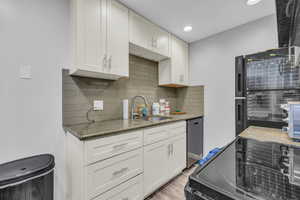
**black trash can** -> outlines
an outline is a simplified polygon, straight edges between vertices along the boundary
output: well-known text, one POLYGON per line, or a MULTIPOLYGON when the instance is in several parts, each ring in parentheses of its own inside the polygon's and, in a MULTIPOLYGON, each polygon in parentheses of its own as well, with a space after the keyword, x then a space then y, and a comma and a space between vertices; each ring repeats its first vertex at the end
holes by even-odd
POLYGON ((0 200, 53 200, 53 171, 55 164, 53 155, 47 154, 43 154, 45 155, 40 155, 22 159, 3 164, 0 165, 0 200))

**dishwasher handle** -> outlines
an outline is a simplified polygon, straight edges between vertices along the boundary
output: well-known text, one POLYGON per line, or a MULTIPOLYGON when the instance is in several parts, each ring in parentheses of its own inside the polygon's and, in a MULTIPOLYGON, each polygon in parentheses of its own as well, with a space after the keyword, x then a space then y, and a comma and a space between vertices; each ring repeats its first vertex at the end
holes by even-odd
POLYGON ((203 119, 204 118, 197 118, 195 119, 187 120, 189 126, 191 126, 195 125, 196 126, 201 124, 203 119))

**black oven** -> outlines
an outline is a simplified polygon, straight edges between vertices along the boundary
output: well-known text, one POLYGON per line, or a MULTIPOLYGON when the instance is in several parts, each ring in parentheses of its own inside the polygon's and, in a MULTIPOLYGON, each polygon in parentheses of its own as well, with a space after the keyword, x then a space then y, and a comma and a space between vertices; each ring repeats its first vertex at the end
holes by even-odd
POLYGON ((236 200, 240 199, 247 200, 300 200, 300 148, 275 143, 261 142, 255 140, 238 138, 217 155, 204 166, 198 168, 190 177, 185 189, 186 199, 191 200, 199 199, 202 200, 236 200))

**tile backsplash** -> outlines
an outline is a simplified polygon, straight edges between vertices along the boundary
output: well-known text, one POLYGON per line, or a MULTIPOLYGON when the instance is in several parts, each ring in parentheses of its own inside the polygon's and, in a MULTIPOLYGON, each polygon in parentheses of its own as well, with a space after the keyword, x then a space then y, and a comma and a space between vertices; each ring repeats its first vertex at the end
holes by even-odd
POLYGON ((177 109, 181 110, 188 113, 201 114, 205 113, 204 112, 204 86, 189 86, 191 87, 182 88, 178 88, 177 91, 177 106, 176 104, 177 109))
POLYGON ((94 111, 90 112, 90 118, 96 121, 100 121, 114 119, 120 119, 122 116, 122 100, 127 99, 131 102, 131 98, 137 95, 142 95, 146 97, 149 104, 163 98, 170 102, 172 110, 179 109, 189 112, 198 113, 203 112, 203 87, 174 88, 158 87, 158 63, 138 57, 130 55, 129 78, 115 81, 97 79, 78 77, 73 77, 69 75, 68 70, 63 70, 62 74, 63 78, 63 121, 64 125, 71 125, 88 122, 86 116, 88 110, 92 108, 94 100, 104 100, 104 110, 95 112, 94 111), (190 104, 192 108, 188 105, 190 104))

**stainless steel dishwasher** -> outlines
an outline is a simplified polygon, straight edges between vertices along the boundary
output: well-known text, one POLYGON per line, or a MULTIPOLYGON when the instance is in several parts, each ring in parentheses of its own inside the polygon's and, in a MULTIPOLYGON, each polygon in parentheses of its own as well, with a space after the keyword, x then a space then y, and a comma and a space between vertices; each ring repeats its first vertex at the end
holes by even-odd
POLYGON ((187 168, 189 168, 199 160, 202 158, 203 154, 203 117, 198 117, 200 118, 196 118, 188 120, 187 121, 187 168))

